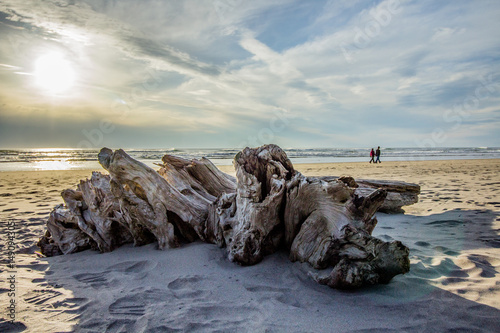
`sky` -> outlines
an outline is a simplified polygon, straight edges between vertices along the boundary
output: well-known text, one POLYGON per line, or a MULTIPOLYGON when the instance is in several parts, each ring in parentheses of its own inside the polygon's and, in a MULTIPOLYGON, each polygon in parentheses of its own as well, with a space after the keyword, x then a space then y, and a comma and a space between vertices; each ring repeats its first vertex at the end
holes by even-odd
POLYGON ((500 146, 500 1, 465 1, 405 0, 376 1, 234 0, 56 0, 0 0, 0 148, 33 148, 37 147, 100 148, 104 146, 126 148, 239 148, 274 143, 284 148, 363 147, 485 147, 500 146))

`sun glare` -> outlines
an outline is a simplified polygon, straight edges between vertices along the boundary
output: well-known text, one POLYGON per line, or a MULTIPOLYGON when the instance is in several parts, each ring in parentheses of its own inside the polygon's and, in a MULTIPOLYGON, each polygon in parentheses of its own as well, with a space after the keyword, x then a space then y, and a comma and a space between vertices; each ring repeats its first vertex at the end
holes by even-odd
POLYGON ((69 61, 67 61, 61 53, 49 53, 39 57, 36 61, 34 75, 36 84, 41 88, 52 94, 58 94, 68 90, 75 84, 75 73, 69 61))

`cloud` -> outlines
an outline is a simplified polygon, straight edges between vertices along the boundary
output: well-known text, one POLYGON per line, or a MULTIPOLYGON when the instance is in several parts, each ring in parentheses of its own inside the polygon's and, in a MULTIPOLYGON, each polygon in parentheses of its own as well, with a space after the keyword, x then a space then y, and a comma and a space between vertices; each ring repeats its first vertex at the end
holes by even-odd
POLYGON ((171 48, 166 45, 161 45, 149 39, 131 36, 124 36, 123 40, 129 44, 124 47, 130 50, 130 56, 142 59, 150 59, 153 64, 164 67, 169 70, 173 70, 181 73, 195 76, 198 75, 206 75, 215 76, 221 73, 216 66, 207 65, 191 59, 189 55, 178 51, 171 48))
POLYGON ((399 74, 403 77, 409 77, 416 76, 420 64, 431 51, 423 48, 419 46, 418 48, 405 53, 397 57, 396 62, 400 64, 394 71, 399 74))
MULTIPOLYGON (((68 124, 71 112, 79 113, 85 124, 97 123, 107 117, 120 129, 143 136, 140 142, 156 144, 163 125, 171 140, 193 147, 208 141, 217 146, 227 146, 258 135, 281 111, 290 116, 284 130, 273 134, 273 140, 300 146, 360 146, 379 137, 382 145, 415 145, 415 138, 431 133, 437 127, 449 128, 454 125, 443 120, 443 114, 475 92, 482 79, 491 76, 497 83, 500 48, 494 31, 499 29, 500 6, 493 2, 483 3, 387 0, 368 3, 361 1, 254 1, 222 0, 213 2, 138 0, 108 1, 101 0, 73 1, 6 1, 0 2, 0 100, 4 104, 0 116, 15 117, 16 109, 37 110, 60 124, 68 124), (79 76, 77 91, 54 102, 30 85, 29 75, 23 77, 15 72, 31 73, 33 58, 54 48, 67 55, 79 76)), ((489 135, 468 135, 467 129, 476 130, 490 121, 495 122, 500 89, 494 88, 461 123, 460 135, 450 134, 447 144, 491 145, 499 137, 489 130, 489 135)), ((107 137, 110 142, 132 142, 117 131, 107 137)), ((21 112, 15 122, 19 129, 26 118, 21 112)))

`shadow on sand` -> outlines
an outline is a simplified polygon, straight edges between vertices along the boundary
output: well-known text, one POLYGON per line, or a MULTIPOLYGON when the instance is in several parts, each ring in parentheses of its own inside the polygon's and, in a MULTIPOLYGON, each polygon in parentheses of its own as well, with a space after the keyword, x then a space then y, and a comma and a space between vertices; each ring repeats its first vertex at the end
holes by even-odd
MULTIPOLYGON (((490 293, 499 294, 500 281, 498 261, 500 242, 494 226, 499 224, 499 213, 487 210, 454 210, 439 214, 424 216, 378 214, 379 223, 373 234, 386 241, 397 239, 410 247, 411 269, 407 275, 395 277, 389 284, 350 292, 334 290, 317 284, 307 275, 311 269, 307 264, 290 263, 284 251, 267 257, 262 263, 249 267, 242 267, 226 261, 223 251, 214 245, 197 242, 173 250, 155 251, 153 244, 137 248, 128 245, 109 253, 101 254, 90 251, 64 256, 26 260, 23 269, 39 272, 42 277, 31 280, 32 289, 37 291, 36 298, 29 292, 17 301, 27 303, 28 310, 46 312, 50 320, 73 320, 74 326, 68 331, 89 332, 182 332, 186 331, 261 332, 269 331, 306 332, 500 332, 500 310, 486 304, 490 293)), ((33 325, 20 319, 12 325, 4 318, 0 323, 0 332, 20 332, 33 325)))

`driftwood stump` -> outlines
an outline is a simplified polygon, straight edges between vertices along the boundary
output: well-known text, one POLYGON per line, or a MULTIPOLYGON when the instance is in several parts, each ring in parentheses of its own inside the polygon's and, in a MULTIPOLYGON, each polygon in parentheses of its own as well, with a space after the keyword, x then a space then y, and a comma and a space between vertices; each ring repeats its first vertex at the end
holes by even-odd
POLYGON ((109 175, 94 172, 91 178, 81 182, 76 190, 63 190, 62 195, 65 204, 57 206, 51 213, 47 223, 47 231, 38 244, 45 255, 67 254, 91 248, 106 252, 131 241, 137 246, 156 241, 160 250, 178 246, 183 242, 191 242, 198 239, 227 248, 228 259, 246 266, 261 262, 264 256, 284 247, 288 248, 291 261, 307 262, 317 269, 332 267, 331 274, 315 279, 334 288, 353 288, 379 283, 388 283, 395 275, 409 272, 409 250, 400 241, 386 242, 370 236, 377 222, 374 214, 381 209, 397 211, 404 205, 416 202, 419 191, 418 185, 399 182, 369 181, 357 181, 350 177, 307 177, 296 171, 283 150, 275 145, 267 145, 254 149, 246 148, 234 157, 236 178, 222 172, 207 159, 189 160, 165 154, 160 170, 156 171, 130 157, 122 150, 101 149, 98 160, 109 175))

